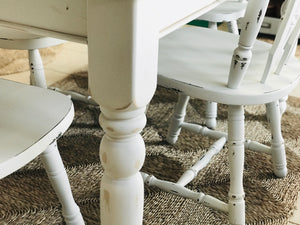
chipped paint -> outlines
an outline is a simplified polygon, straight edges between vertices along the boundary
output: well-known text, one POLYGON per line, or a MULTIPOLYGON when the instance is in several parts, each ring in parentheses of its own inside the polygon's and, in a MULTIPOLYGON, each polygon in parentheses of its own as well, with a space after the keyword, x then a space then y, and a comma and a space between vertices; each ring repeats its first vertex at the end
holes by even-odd
POLYGON ((138 169, 140 169, 141 165, 142 164, 140 160, 137 160, 135 164, 135 168, 138 169))
POLYGON ((124 110, 130 107, 132 103, 131 101, 130 103, 124 106, 125 107, 116 108, 116 110, 121 111, 119 110, 124 110))
POLYGON ((139 133, 142 129, 143 128, 137 128, 133 130, 130 132, 133 134, 139 133))
POLYGON ((245 28, 245 30, 247 30, 250 23, 251 22, 247 22, 245 28))
POLYGON ((105 190, 104 189, 103 199, 104 197, 104 202, 107 208, 108 212, 110 212, 110 195, 109 191, 105 190))
POLYGON ((259 12, 257 19, 257 22, 258 24, 262 15, 262 8, 259 12))
POLYGON ((114 132, 114 129, 111 127, 106 127, 106 130, 112 132, 114 132))
POLYGON ((244 68, 247 63, 241 63, 241 70, 244 68))
POLYGON ((101 158, 103 163, 107 163, 107 154, 105 151, 103 154, 102 152, 102 157, 101 158))

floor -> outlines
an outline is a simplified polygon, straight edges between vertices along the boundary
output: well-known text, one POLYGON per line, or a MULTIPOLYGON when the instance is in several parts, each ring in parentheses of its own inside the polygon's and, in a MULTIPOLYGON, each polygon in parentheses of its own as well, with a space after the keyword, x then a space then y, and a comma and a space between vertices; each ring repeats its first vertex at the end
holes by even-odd
MULTIPOLYGON (((45 66, 45 72, 48 86, 50 86, 57 81, 65 77, 74 72, 83 71, 87 71, 88 60, 87 55, 87 46, 82 44, 68 42, 64 44, 65 46, 62 51, 58 54, 54 60, 46 65, 45 66)), ((29 71, 10 75, 2 77, 9 79, 16 80, 22 82, 29 83, 29 71)), ((298 200, 296 206, 296 210, 293 217, 289 220, 289 225, 300 225, 300 190, 298 200)), ((300 97, 300 83, 298 87, 290 95, 300 97)))
MULTIPOLYGON (((88 63, 87 50, 87 46, 83 44, 74 43, 70 42, 63 43, 64 46, 60 52, 58 53, 53 61, 45 65, 44 66, 45 73, 48 87, 57 81, 62 79, 72 73, 82 71, 87 71, 88 63)), ((29 84, 29 79, 30 71, 18 73, 0 77, 4 78, 17 81, 29 84)))

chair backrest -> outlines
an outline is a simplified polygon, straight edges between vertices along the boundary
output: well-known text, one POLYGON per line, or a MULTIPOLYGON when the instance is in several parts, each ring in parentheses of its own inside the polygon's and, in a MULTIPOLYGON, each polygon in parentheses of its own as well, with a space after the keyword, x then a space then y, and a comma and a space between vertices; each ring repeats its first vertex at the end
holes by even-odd
MULTIPOLYGON (((234 51, 227 85, 230 88, 238 88, 243 79, 251 60, 252 54, 251 50, 255 41, 261 26, 268 6, 269 0, 250 0, 244 17, 241 24, 241 33, 238 46, 234 51)), ((286 8, 285 13, 281 19, 280 23, 274 43, 270 51, 261 81, 263 83, 265 82, 269 74, 279 71, 282 67, 279 62, 283 65, 290 55, 299 34, 300 25, 298 21, 299 15, 299 4, 300 0, 286 0, 285 4, 286 8)))
POLYGON ((283 10, 282 9, 281 23, 278 29, 274 43, 269 54, 266 66, 261 81, 263 83, 265 82, 269 74, 275 71, 279 74, 283 65, 288 59, 291 55, 292 48, 297 44, 297 40, 299 35, 299 31, 300 26, 299 22, 300 8, 300 0, 286 0, 282 6, 283 10))

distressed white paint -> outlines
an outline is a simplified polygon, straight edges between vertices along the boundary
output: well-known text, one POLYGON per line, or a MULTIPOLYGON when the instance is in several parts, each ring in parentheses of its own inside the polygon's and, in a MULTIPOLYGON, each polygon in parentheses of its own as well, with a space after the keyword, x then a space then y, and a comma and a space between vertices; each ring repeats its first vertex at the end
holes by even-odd
POLYGON ((79 208, 73 198, 68 177, 66 172, 60 155, 58 150, 56 141, 49 145, 49 146, 41 155, 41 159, 45 167, 47 174, 54 189, 62 205, 62 213, 65 220, 66 224, 71 225, 83 225, 84 221, 79 208))
POLYGON ((255 41, 257 35, 260 29, 267 7, 269 1, 259 1, 254 4, 253 5, 251 0, 248 6, 246 12, 245 16, 242 20, 241 25, 241 32, 238 45, 233 54, 232 59, 230 70, 228 78, 228 84, 227 82, 228 87, 234 89, 239 87, 241 82, 244 77, 251 60, 252 56, 252 52, 251 50, 255 41))
POLYGON ((226 1, 207 13, 197 18, 197 19, 202 20, 209 21, 209 26, 212 28, 216 28, 217 24, 218 23, 225 22, 229 25, 228 26, 230 32, 238 34, 238 31, 237 20, 243 17, 247 6, 247 0, 228 0, 230 1, 226 1))
POLYGON ((281 68, 280 70, 281 65, 280 60, 282 59, 284 63, 288 61, 290 57, 291 49, 293 49, 295 43, 297 38, 296 34, 299 34, 300 25, 299 24, 300 8, 299 1, 295 0, 290 0, 283 4, 284 9, 282 14, 281 23, 278 29, 274 43, 268 55, 268 57, 264 72, 261 79, 261 83, 265 83, 269 75, 275 72, 279 75, 281 68), (279 64, 277 71, 276 68, 279 64))
POLYGON ((45 88, 47 88, 47 85, 44 70, 42 59, 41 57, 38 49, 31 49, 29 50, 28 51, 29 62, 30 72, 30 84, 40 87, 45 88))
POLYGON ((205 123, 208 128, 215 129, 215 128, 217 124, 216 117, 217 119, 217 103, 209 101, 207 101, 206 104, 206 108, 205 115, 206 119, 205 123))
MULTIPOLYGON (((207 13, 196 19, 200 20, 204 20, 208 21, 208 27, 212 29, 217 29, 217 23, 226 22, 228 27, 228 31, 235 34, 239 34, 238 28, 237 21, 244 16, 247 5, 247 0, 229 0, 231 1, 226 1, 207 13)), ((213 129, 216 127, 217 121, 216 123, 217 111, 217 104, 214 102, 207 101, 206 110, 206 126, 213 129)))
MULTIPOLYGON (((279 99, 282 103, 299 81, 300 62, 292 55, 296 40, 299 34, 300 25, 299 19, 299 0, 288 0, 285 16, 278 31, 278 35, 273 46, 255 39, 262 22, 268 4, 268 0, 250 0, 242 23, 240 36, 225 32, 221 32, 210 29, 195 27, 185 27, 166 36, 160 41, 159 70, 158 83, 165 87, 175 89, 180 93, 179 100, 176 106, 172 117, 167 139, 171 144, 175 144, 181 129, 186 129, 190 131, 217 139, 222 137, 227 139, 229 151, 230 186, 228 196, 228 211, 230 224, 245 224, 245 204, 243 186, 244 149, 270 154, 273 162, 273 169, 276 176, 283 177, 287 175, 286 161, 284 143, 281 133, 281 115, 285 108, 284 103, 279 104, 279 99), (203 126, 184 122, 185 110, 189 96, 209 101, 228 105, 228 133, 214 131, 203 126), (243 105, 251 105, 254 104, 266 104, 272 138, 270 147, 254 141, 244 139, 244 114, 243 105), (283 55, 283 62, 280 69, 280 74, 275 73, 275 69, 269 70, 268 77, 265 83, 260 82, 266 68, 274 68, 269 66, 274 64, 272 56, 275 51, 277 60, 283 55), (267 58, 270 52, 271 58, 267 58), (233 59, 231 64, 232 54, 233 59)), ((200 161, 196 168, 190 169, 183 177, 183 184, 187 183, 194 177, 197 170, 207 164, 200 161)), ((164 183, 167 181, 154 181, 149 185, 155 185, 167 191, 174 192, 170 183, 164 183)), ((185 195, 176 189, 176 194, 185 195)), ((207 154, 212 154, 210 149, 207 154)), ((145 181, 149 181, 149 176, 145 181)))
POLYGON ((145 125, 145 108, 153 96, 156 86, 157 73, 158 39, 213 8, 225 0, 168 0, 164 1, 156 0, 106 0, 100 1, 96 0, 54 1, 44 0, 40 1, 32 0, 25 1, 9 0, 3 0, 0 10, 0 27, 13 28, 38 35, 88 43, 89 65, 89 85, 93 98, 100 104, 102 113, 99 120, 106 133, 100 146, 100 157, 105 169, 103 178, 101 182, 101 224, 108 225, 115 224, 119 225, 124 224, 129 225, 142 224, 143 202, 143 181, 139 171, 143 163, 145 151, 144 143, 139 133, 145 125))
POLYGON ((72 122, 74 113, 73 105, 69 98, 58 93, 42 88, 35 87, 2 79, 0 79, 0 106, 1 104, 0 117, 0 177, 2 178, 12 173, 25 165, 41 154, 44 163, 50 180, 62 205, 63 213, 66 224, 82 225, 84 222, 79 209, 73 198, 68 178, 56 146, 56 140, 65 132, 72 122))
POLYGON ((168 133, 166 139, 170 144, 175 144, 178 138, 178 136, 180 133, 182 125, 184 122, 184 120, 186 112, 186 108, 189 100, 189 96, 183 94, 179 94, 178 101, 176 105, 175 106, 171 121, 169 125, 168 133))
POLYGON ((229 105, 228 108, 228 155, 230 175, 230 186, 228 195, 229 215, 229 220, 230 224, 245 224, 245 202, 244 198, 245 194, 243 188, 243 180, 244 158, 244 111, 243 106, 237 106, 229 105))
POLYGON ((197 175, 199 171, 208 165, 214 155, 218 154, 220 151, 224 146, 226 142, 226 138, 224 137, 222 137, 213 144, 212 145, 202 157, 191 167, 186 171, 184 173, 179 179, 177 182, 177 184, 185 186, 193 180, 197 175))
MULTIPOLYGON (((39 52, 39 49, 61 44, 66 41, 54 38, 44 37, 38 36, 34 34, 22 31, 17 28, 13 29, 13 28, 0 27, 0 47, 5 49, 28 50, 28 55, 30 71, 30 83, 33 85, 45 88, 47 87, 47 84, 42 59, 39 52)), ((81 94, 77 93, 73 91, 63 91, 58 88, 51 88, 51 89, 62 93, 70 96, 74 100, 82 101, 87 103, 97 105, 97 103, 89 96, 85 96, 81 94)))
POLYGON ((270 127, 272 135, 271 144, 271 153, 273 164, 273 169, 276 176, 281 177, 285 177, 287 174, 287 167, 285 151, 284 140, 281 133, 281 113, 280 108, 279 101, 276 101, 269 103, 266 105, 270 127))
POLYGON ((152 175, 147 175, 149 174, 141 172, 142 175, 145 183, 150 186, 155 186, 163 190, 171 193, 177 195, 190 199, 191 199, 198 203, 220 211, 227 212, 228 212, 228 204, 225 203, 212 196, 204 194, 205 193, 193 191, 187 188, 180 184, 167 181, 158 179, 152 175))

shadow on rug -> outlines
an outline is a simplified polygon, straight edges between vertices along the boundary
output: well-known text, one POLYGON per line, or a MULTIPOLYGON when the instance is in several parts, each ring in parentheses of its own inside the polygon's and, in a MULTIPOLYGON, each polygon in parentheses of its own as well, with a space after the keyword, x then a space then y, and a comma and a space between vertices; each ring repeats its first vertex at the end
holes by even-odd
MULTIPOLYGON (((285 179, 278 179, 273 175, 270 156, 253 152, 246 151, 245 160, 244 183, 246 198, 246 212, 247 224, 251 225, 276 224, 286 224, 293 211, 300 187, 300 137, 300 100, 292 97, 288 101, 288 108, 282 119, 283 136, 285 136, 289 174, 285 179)), ((99 162, 98 148, 103 132, 98 124, 99 108, 74 101, 76 114, 74 121, 70 128, 59 141, 59 148, 69 176, 74 196, 82 211, 86 224, 99 224, 99 196, 100 182, 103 171, 99 162)), ((182 132, 176 145, 172 146, 164 141, 167 132, 168 122, 178 95, 173 91, 162 88, 158 88, 147 112, 148 122, 142 134, 146 144, 146 160, 142 170, 159 178, 176 181, 186 168, 193 164, 207 149, 213 140, 183 131, 182 132)), ((0 181, 0 224, 63 224, 60 206, 38 158, 24 168, 0 181)), ((157 188, 145 187, 144 224, 197 224, 214 225, 228 224, 227 215, 213 210, 189 200, 161 191, 157 188)), ((227 147, 220 154, 214 157, 213 161, 199 173, 198 178, 189 184, 189 188, 206 193, 227 201, 227 194, 229 183, 228 163, 226 154, 227 147)), ((270 139, 265 114, 264 106, 245 107, 247 138, 268 144, 270 139)), ((80 73, 71 75, 54 86, 67 90, 74 90, 87 95, 87 73, 80 73)), ((198 100, 191 100, 188 107, 187 120, 203 124, 204 103, 198 100)), ((218 129, 226 131, 226 107, 219 104, 218 119, 218 129)))

